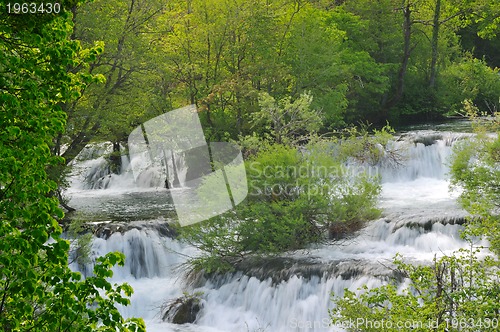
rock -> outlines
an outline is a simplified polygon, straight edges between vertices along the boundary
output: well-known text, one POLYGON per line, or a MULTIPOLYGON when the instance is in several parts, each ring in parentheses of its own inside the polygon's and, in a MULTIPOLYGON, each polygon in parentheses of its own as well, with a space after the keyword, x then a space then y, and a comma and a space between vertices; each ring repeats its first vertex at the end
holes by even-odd
POLYGON ((348 238, 354 236, 356 231, 360 230, 364 225, 364 223, 360 221, 353 221, 349 222, 331 222, 328 227, 328 231, 329 239, 334 240, 340 240, 348 238))
POLYGON ((160 236, 165 237, 175 238, 177 235, 176 229, 167 222, 163 221, 160 222, 156 221, 148 221, 126 222, 120 222, 104 221, 102 222, 98 222, 90 223, 88 227, 89 227, 93 234, 100 238, 107 239, 113 234, 118 232, 122 234, 132 229, 136 229, 140 230, 145 229, 153 229, 157 231, 160 236))
POLYGON ((266 281, 270 279, 273 285, 277 285, 294 277, 302 278, 308 280, 315 278, 335 278, 340 277, 344 280, 353 279, 360 276, 368 276, 387 281, 397 277, 396 270, 388 269, 386 265, 391 266, 391 263, 383 264, 379 262, 366 259, 344 259, 342 258, 325 261, 318 257, 308 255, 308 257, 250 257, 245 259, 235 266, 236 271, 225 275, 216 275, 206 276, 207 278, 214 287, 220 287, 230 279, 236 276, 255 278, 261 281, 266 281))
POLYGON ((196 296, 186 296, 186 295, 182 297, 175 300, 167 305, 167 309, 163 317, 163 321, 172 322, 170 323, 179 324, 194 323, 196 320, 198 314, 202 308, 201 300, 196 296))

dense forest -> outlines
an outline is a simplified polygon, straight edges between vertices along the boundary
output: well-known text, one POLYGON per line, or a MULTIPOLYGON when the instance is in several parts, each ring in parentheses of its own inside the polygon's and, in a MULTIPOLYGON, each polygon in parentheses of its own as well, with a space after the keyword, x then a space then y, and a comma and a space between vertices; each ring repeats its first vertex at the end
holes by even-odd
POLYGON ((146 120, 170 110, 190 104, 197 105, 208 139, 214 141, 226 140, 251 133, 263 134, 266 129, 252 124, 252 114, 259 109, 259 97, 266 93, 276 100, 299 97, 303 92, 312 95, 312 108, 320 111, 323 118, 322 133, 363 122, 385 125, 388 120, 394 127, 400 123, 460 115, 462 101, 470 98, 482 111, 491 113, 498 110, 500 89, 498 74, 500 44, 496 36, 498 21, 498 5, 492 1, 414 0, 280 1, 235 1, 215 0, 161 1, 149 0, 107 1, 95 0, 73 10, 75 27, 71 37, 94 51, 88 73, 98 76, 103 83, 88 84, 77 100, 64 106, 68 119, 67 133, 61 134, 57 151, 61 144, 71 144, 63 155, 69 162, 90 140, 107 140, 123 143, 133 128, 146 120))
POLYGON ((461 116, 471 118, 476 136, 456 148, 451 166, 452 184, 463 189, 459 202, 474 216, 463 237, 471 241, 471 250, 460 256, 436 259, 433 266, 412 266, 397 258, 394 264, 416 291, 399 294, 394 284, 335 299, 336 307, 331 312, 331 322, 349 321, 362 315, 376 319, 438 319, 437 331, 444 331, 446 318, 498 319, 498 259, 499 247, 498 217, 500 142, 488 133, 497 132, 500 103, 499 40, 500 4, 489 0, 253 0, 171 0, 107 0, 81 1, 66 0, 49 12, 39 0, 34 7, 0 3, 0 328, 4 331, 145 331, 142 319, 124 319, 116 307, 130 304, 131 286, 110 284, 113 265, 124 265, 124 254, 112 253, 97 259, 92 276, 86 278, 69 268, 70 243, 63 236, 62 192, 70 164, 88 143, 112 141, 113 151, 108 157, 112 173, 119 173, 128 135, 135 127, 156 116, 186 105, 195 104, 208 141, 235 141, 243 148, 250 184, 263 190, 229 213, 178 231, 181 239, 200 249, 203 254, 189 262, 193 272, 220 273, 234 270, 243 260, 295 250, 352 233, 381 215, 376 203, 381 190, 380 179, 345 171, 351 162, 374 166, 385 156, 398 164, 398 155, 386 149, 393 133, 391 126, 461 116), (480 261, 472 244, 474 237, 486 235, 491 244, 491 257, 480 261), (340 171, 334 175, 314 171, 319 166, 340 171), (305 175, 288 171, 294 167, 309 170, 305 175), (275 195, 274 188, 293 188, 284 194, 275 195))

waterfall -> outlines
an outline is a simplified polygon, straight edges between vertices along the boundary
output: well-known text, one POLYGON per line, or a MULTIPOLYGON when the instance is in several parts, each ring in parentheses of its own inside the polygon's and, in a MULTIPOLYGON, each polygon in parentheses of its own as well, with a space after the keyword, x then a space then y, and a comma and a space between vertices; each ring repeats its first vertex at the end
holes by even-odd
POLYGON ((194 289, 185 286, 181 266, 186 255, 196 255, 196 250, 168 237, 163 237, 153 230, 130 230, 124 233, 115 233, 106 240, 97 238, 92 246, 95 257, 117 249, 128 255, 125 266, 114 269, 113 282, 128 282, 134 289, 131 307, 120 308, 125 316, 137 316, 145 318, 149 331, 319 331, 333 331, 328 325, 328 309, 332 307, 331 293, 342 295, 345 288, 355 291, 361 286, 376 287, 388 279, 389 272, 384 266, 389 266, 396 251, 416 261, 430 261, 437 252, 444 254, 466 245, 459 237, 460 226, 435 224, 431 230, 401 227, 395 230, 396 226, 386 220, 380 220, 373 223, 351 243, 344 246, 324 246, 295 254, 288 258, 299 262, 306 258, 311 266, 297 266, 292 263, 287 267, 294 273, 275 272, 280 274, 281 280, 270 275, 261 275, 257 273, 231 274, 206 282, 194 289), (184 291, 202 291, 203 308, 196 323, 179 326, 161 321, 160 307, 166 300, 181 297, 184 291))
MULTIPOLYGON (((99 213, 96 218, 103 222, 116 222, 115 210, 118 205, 129 218, 125 227, 106 238, 94 238, 92 252, 94 258, 111 251, 120 251, 126 254, 126 266, 114 268, 113 282, 128 282, 134 289, 131 306, 119 309, 126 316, 144 317, 149 332, 170 331, 233 332, 274 331, 343 331, 342 327, 329 327, 328 309, 332 307, 331 293, 341 296, 346 288, 356 292, 360 286, 376 287, 387 281, 392 275, 389 267, 395 254, 400 252, 407 260, 421 263, 430 262, 433 257, 448 254, 467 245, 460 237, 461 226, 467 215, 456 203, 457 192, 449 193, 448 159, 452 152, 452 146, 469 135, 447 132, 419 131, 400 135, 389 147, 401 153, 404 166, 396 167, 382 163, 379 170, 382 177, 382 194, 379 205, 383 210, 382 218, 370 223, 352 238, 340 244, 318 245, 307 250, 286 254, 273 260, 249 264, 238 272, 206 280, 202 279, 193 285, 185 282, 182 268, 187 256, 197 255, 197 250, 164 234, 152 225, 168 222, 167 212, 172 211, 165 189, 161 186, 160 170, 150 170, 136 183, 130 173, 130 163, 148 163, 141 158, 125 163, 121 174, 111 175, 103 190, 90 190, 96 186, 83 186, 83 179, 90 177, 90 182, 98 183, 97 178, 102 178, 104 147, 96 147, 76 162, 75 169, 88 170, 73 176, 72 203, 83 210, 95 206, 99 213), (180 297, 185 292, 200 292, 203 306, 194 324, 177 325, 162 321, 161 305, 167 301, 180 297), (154 187, 146 192, 142 187, 154 187)), ((72 266, 86 274, 93 267, 91 263, 86 267, 72 266)), ((179 166, 181 183, 186 172, 179 166)))
POLYGON ((421 178, 429 178, 442 180, 447 178, 449 169, 448 166, 449 159, 452 153, 452 145, 461 140, 471 136, 471 134, 447 132, 420 131, 400 135, 397 139, 389 144, 388 149, 400 155, 402 165, 385 165, 382 169, 383 182, 406 182, 415 180, 421 178))
MULTIPOLYGON (((165 181, 167 173, 173 183, 177 183, 178 187, 182 187, 186 180, 187 169, 183 153, 176 153, 172 152, 165 162, 160 165, 152 165, 147 155, 137 155, 131 160, 127 154, 120 155, 121 165, 121 170, 116 174, 111 172, 109 156, 112 152, 113 146, 111 142, 105 142, 103 143, 93 143, 88 145, 82 150, 71 164, 72 170, 70 178, 71 188, 78 190, 100 189, 121 190, 144 188, 161 188, 165 187, 165 181), (134 179, 132 165, 145 170, 139 174, 138 179, 134 179)), ((126 150, 122 144, 120 151, 126 150)))

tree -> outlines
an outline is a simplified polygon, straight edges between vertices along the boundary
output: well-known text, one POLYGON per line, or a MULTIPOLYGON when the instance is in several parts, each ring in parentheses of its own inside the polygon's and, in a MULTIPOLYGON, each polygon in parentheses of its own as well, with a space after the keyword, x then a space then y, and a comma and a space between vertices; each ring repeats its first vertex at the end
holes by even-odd
POLYGON ((277 144, 296 144, 308 139, 307 135, 314 135, 319 131, 322 125, 322 114, 318 111, 310 108, 313 99, 311 93, 305 93, 292 102, 290 97, 282 99, 278 102, 267 93, 262 93, 259 99, 260 110, 252 114, 254 125, 259 125, 268 130, 277 144))
MULTIPOLYGON (((342 30, 346 32, 346 40, 343 44, 351 44, 349 48, 351 55, 353 50, 367 52, 376 62, 364 66, 372 71, 371 75, 359 76, 362 83, 371 82, 372 93, 366 94, 367 87, 358 88, 359 94, 346 94, 349 105, 354 104, 353 113, 357 115, 371 114, 362 109, 372 110, 371 121, 426 119, 430 119, 455 112, 463 99, 455 94, 456 83, 451 83, 449 77, 469 56, 463 49, 459 31, 473 24, 478 34, 491 37, 494 30, 495 13, 498 7, 486 1, 440 0, 411 0, 407 1, 391 0, 377 1, 347 0, 338 8, 329 11, 334 14, 343 10, 353 16, 348 20, 346 15, 335 15, 334 23, 342 30), (389 89, 382 84, 385 76, 389 89), (365 105, 367 100, 372 101, 371 105, 365 105)), ((354 56, 346 56, 342 63, 348 62, 354 56)), ((361 64, 355 63, 347 68, 357 68, 361 64)), ((357 85, 351 84, 349 91, 357 85)))
POLYGON ((447 104, 450 112, 461 114, 462 104, 464 98, 468 100, 478 108, 482 112, 492 115, 500 109, 500 101, 498 97, 500 94, 500 77, 498 68, 492 69, 483 61, 466 54, 463 58, 450 65, 442 71, 439 84, 440 92, 436 98, 439 104, 447 104))
POLYGON ((162 62, 162 58, 157 58, 152 42, 155 38, 156 20, 164 7, 157 1, 129 0, 131 1, 92 1, 73 9, 75 23, 72 38, 79 39, 83 46, 100 50, 91 56, 91 65, 85 70, 90 74, 100 79, 93 84, 88 84, 78 99, 63 105, 63 109, 67 114, 67 131, 59 135, 54 151, 65 158, 68 164, 91 141, 97 139, 112 141, 116 158, 110 157, 117 162, 113 166, 115 174, 120 170, 120 143, 124 143, 130 131, 140 123, 165 111, 165 104, 159 100, 158 86, 161 79, 156 62, 162 62), (62 144, 67 144, 67 149, 59 151, 62 144), (96 22, 107 22, 107 24, 96 24, 96 22))
POLYGON ((228 1, 222 0, 200 1, 194 0, 187 3, 180 1, 173 1, 163 19, 171 27, 162 34, 162 38, 158 42, 160 50, 165 53, 165 71, 171 78, 170 97, 176 107, 188 104, 196 104, 208 128, 207 135, 216 139, 222 139, 226 136, 236 137, 249 132, 248 115, 258 109, 257 102, 258 92, 262 90, 269 93, 278 91, 282 93, 287 90, 283 88, 290 79, 288 70, 280 61, 279 50, 286 46, 283 42, 288 30, 289 22, 293 20, 297 2, 277 0, 269 1, 228 1))
POLYGON ((289 96, 293 99, 308 91, 314 95, 313 108, 321 110, 325 114, 322 132, 362 120, 384 124, 386 120, 428 119, 452 113, 464 98, 457 98, 456 85, 450 79, 469 56, 463 52, 465 43, 478 59, 482 54, 496 58, 493 51, 484 49, 497 44, 495 40, 466 43, 461 38, 466 28, 473 26, 467 34, 491 38, 497 30, 499 5, 485 0, 379 0, 316 1, 280 0, 197 0, 147 1, 143 0, 111 1, 97 0, 72 11, 76 13, 74 37, 92 46, 96 40, 104 41, 105 51, 96 55, 88 72, 102 74, 104 83, 88 86, 79 100, 65 106, 69 124, 67 133, 60 136, 59 146, 70 144, 64 154, 68 161, 87 143, 93 139, 113 141, 116 151, 129 129, 148 119, 168 110, 196 103, 207 135, 211 140, 226 140, 251 133, 251 115, 259 110, 259 95, 267 93, 278 101, 289 96))
POLYGON ((112 275, 111 266, 125 262, 122 254, 113 253, 98 259, 94 269, 94 275, 84 280, 80 274, 70 270, 68 266, 69 243, 61 238, 61 228, 57 221, 63 216, 56 199, 49 194, 56 189, 56 184, 47 178, 47 167, 61 163, 61 159, 51 155, 50 147, 55 136, 64 130, 65 116, 60 105, 79 97, 83 87, 94 79, 93 76, 67 70, 84 66, 89 56, 96 50, 82 49, 78 41, 68 39, 72 31, 71 9, 78 3, 72 1, 61 1, 61 14, 8 14, 5 3, 0 4, 0 103, 0 314, 0 330, 10 331, 145 331, 143 320, 122 318, 117 309, 117 304, 127 305, 132 289, 127 284, 113 285, 106 279, 112 275))
MULTIPOLYGON (((346 32, 338 28, 332 21, 331 17, 327 12, 313 7, 309 4, 302 4, 299 11, 295 14, 282 48, 281 55, 283 63, 288 67, 293 78, 289 93, 295 96, 310 94, 316 96, 312 102, 312 107, 321 111, 324 122, 330 129, 342 126, 347 107, 349 103, 346 97, 351 77, 350 66, 344 63, 345 48, 343 42, 346 32)), ((273 96, 280 99, 288 97, 271 92, 273 96)))
POLYGON ((493 2, 486 0, 477 0, 472 2, 474 9, 466 18, 466 24, 474 23, 477 24, 477 32, 480 37, 490 39, 496 37, 500 30, 499 28, 500 18, 500 6, 497 2, 493 2))

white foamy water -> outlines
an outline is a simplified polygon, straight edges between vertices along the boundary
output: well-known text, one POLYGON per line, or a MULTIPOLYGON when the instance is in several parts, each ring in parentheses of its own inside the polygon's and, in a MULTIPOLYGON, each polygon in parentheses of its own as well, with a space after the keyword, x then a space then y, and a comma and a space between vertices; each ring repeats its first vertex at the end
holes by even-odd
MULTIPOLYGON (((160 236, 156 229, 145 227, 111 235, 108 239, 95 239, 93 248, 96 257, 111 251, 122 251, 128 256, 124 268, 116 268, 113 281, 130 283, 135 290, 131 306, 121 309, 124 316, 144 317, 149 332, 172 331, 228 332, 239 331, 343 331, 338 327, 329 326, 328 309, 332 307, 331 294, 342 295, 345 288, 355 291, 362 286, 375 287, 382 284, 388 275, 387 267, 396 253, 400 253, 411 261, 427 263, 436 255, 449 254, 467 244, 459 237, 461 226, 455 224, 467 215, 456 204, 457 192, 448 191, 447 161, 451 153, 451 146, 465 135, 451 133, 418 132, 405 135, 393 145, 405 155, 404 167, 382 169, 383 187, 380 203, 384 217, 371 223, 348 241, 321 246, 287 255, 298 262, 296 266, 283 267, 281 279, 277 278, 237 274, 203 282, 196 289, 187 285, 181 268, 187 257, 196 255, 196 250, 168 237, 160 236), (164 302, 180 297, 185 292, 191 293, 200 290, 203 307, 195 324, 177 325, 163 322, 160 308, 164 302), (307 262, 303 267, 300 262, 307 262)), ((113 174, 105 186, 105 190, 90 190, 85 188, 97 188, 92 183, 104 182, 96 176, 106 177, 110 175, 100 171, 104 166, 97 155, 79 163, 78 167, 93 176, 73 176, 72 203, 98 220, 141 220, 146 217, 155 222, 168 222, 163 216, 174 213, 167 191, 159 183, 151 187, 135 185, 126 167, 121 175, 113 174), (81 178, 92 179, 86 187, 81 178)))

